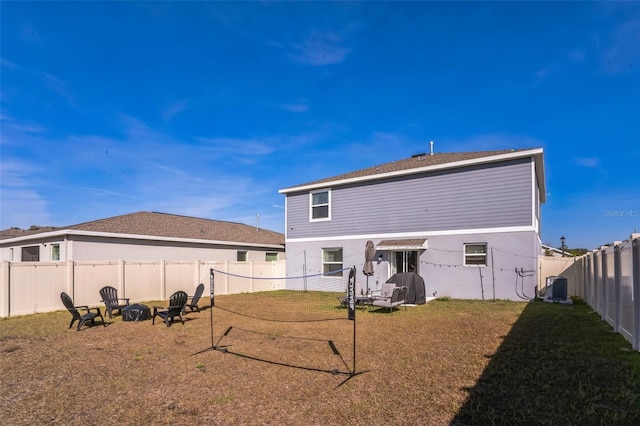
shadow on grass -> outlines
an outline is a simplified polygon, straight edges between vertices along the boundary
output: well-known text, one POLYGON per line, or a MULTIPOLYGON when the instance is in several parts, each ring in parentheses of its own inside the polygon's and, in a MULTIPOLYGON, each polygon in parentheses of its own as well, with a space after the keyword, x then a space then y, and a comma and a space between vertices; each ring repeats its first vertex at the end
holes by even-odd
POLYGON ((574 305, 551 304, 539 301, 529 302, 495 354, 486 354, 491 360, 474 387, 467 389, 469 395, 451 425, 513 424, 559 425, 640 425, 640 353, 631 350, 631 346, 582 301, 576 300, 574 305))
POLYGON ((187 323, 191 321, 198 320, 198 318, 186 317, 183 314, 183 318, 181 322, 179 319, 177 319, 173 321, 169 321, 169 322, 168 326, 162 319, 156 319, 154 322, 154 319, 148 319, 138 322, 145 322, 150 321, 152 326, 155 326, 161 324, 168 328, 174 325, 184 325, 184 323, 187 323))
POLYGON ((233 344, 221 344, 222 341, 234 330, 275 338, 274 334, 240 328, 235 326, 229 326, 216 342, 213 341, 214 337, 212 335, 212 345, 192 354, 192 356, 204 353, 210 351, 217 351, 243 358, 268 364, 315 372, 329 373, 333 375, 347 376, 336 388, 340 387, 352 378, 361 374, 368 372, 368 370, 357 372, 349 366, 333 340, 298 337, 284 336, 277 336, 280 338, 303 341, 314 341, 318 343, 326 343, 334 356, 340 360, 340 364, 346 369, 344 371, 339 368, 321 368, 296 364, 291 362, 281 361, 234 351, 233 344))

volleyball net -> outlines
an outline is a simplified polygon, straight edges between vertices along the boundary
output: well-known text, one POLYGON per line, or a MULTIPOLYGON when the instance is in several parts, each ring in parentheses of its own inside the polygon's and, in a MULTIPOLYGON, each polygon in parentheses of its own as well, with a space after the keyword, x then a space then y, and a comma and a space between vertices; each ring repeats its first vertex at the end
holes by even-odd
POLYGON ((246 358, 280 365, 353 377, 356 373, 355 276, 355 266, 328 273, 295 277, 254 277, 238 275, 214 269, 210 269, 211 326, 211 348, 246 358), (217 329, 225 331, 214 342, 214 312, 217 329), (348 348, 353 350, 352 357, 348 355, 348 348), (352 367, 347 361, 352 358, 352 367), (334 320, 349 320, 344 322, 334 320))
POLYGON ((353 280, 355 273, 354 268, 346 268, 328 273, 291 277, 254 277, 238 275, 211 268, 212 280, 212 295, 218 294, 221 286, 227 295, 215 297, 213 307, 235 314, 265 321, 282 322, 300 322, 351 319, 350 308, 354 305, 349 303, 349 280, 353 280))

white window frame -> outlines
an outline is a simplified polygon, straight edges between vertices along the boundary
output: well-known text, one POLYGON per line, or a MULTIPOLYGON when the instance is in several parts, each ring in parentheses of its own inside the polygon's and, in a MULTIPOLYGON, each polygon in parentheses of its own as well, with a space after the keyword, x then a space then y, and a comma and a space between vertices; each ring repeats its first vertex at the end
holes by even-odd
POLYGON ((322 248, 322 271, 323 275, 332 278, 342 278, 342 274, 337 274, 333 272, 343 269, 344 256, 344 252, 342 247, 328 247, 326 248, 322 248), (325 260, 325 254, 330 251, 339 251, 341 255, 340 261, 333 260, 329 261, 325 260), (338 265, 338 268, 333 268, 327 271, 326 267, 331 265, 338 265))
POLYGON ((323 190, 311 191, 309 194, 309 221, 311 222, 326 221, 331 220, 331 189, 321 189, 323 190), (327 217, 314 218, 313 215, 314 208, 319 207, 324 207, 325 205, 327 208, 327 217), (320 193, 327 193, 327 203, 314 204, 313 199, 314 195, 320 193))
POLYGON ((247 262, 248 260, 248 252, 245 250, 238 250, 237 253, 237 261, 240 262, 247 262))
POLYGON ((414 272, 419 274, 420 252, 419 250, 394 250, 390 252, 391 267, 393 274, 398 273, 399 269, 406 273, 407 272, 414 272), (415 253, 416 261, 413 271, 409 271, 410 267, 409 259, 412 255, 409 253, 415 253), (398 253, 402 253, 402 264, 398 266, 398 261, 397 257, 398 253), (400 268, 397 267, 400 266, 400 268))
POLYGON ((279 257, 277 252, 266 252, 265 255, 265 261, 269 262, 278 261, 278 257, 279 257), (272 259, 268 259, 271 257, 272 259), (274 260, 273 258, 274 256, 275 258, 274 260))
POLYGON ((469 267, 487 267, 487 258, 488 246, 486 242, 477 242, 473 243, 463 243, 463 265, 469 267), (467 253, 467 248, 472 246, 484 246, 484 253, 467 253), (473 258, 478 259, 482 258, 485 261, 481 264, 477 263, 467 263, 468 257, 469 259, 473 258))
POLYGON ((60 254, 61 256, 60 249, 60 244, 52 244, 50 245, 51 251, 51 261, 60 261, 60 254), (56 255, 57 253, 57 257, 56 255))
MULTIPOLYGON (((40 245, 36 245, 34 246, 22 246, 21 249, 21 261, 25 262, 26 261, 40 261, 40 254, 41 250, 40 249, 40 245), (33 251, 37 251, 37 259, 33 260, 31 259, 27 260, 23 259, 25 258, 25 254, 28 254, 29 249, 37 249, 35 250, 30 250, 33 251)), ((33 256, 35 255, 30 255, 33 256)))

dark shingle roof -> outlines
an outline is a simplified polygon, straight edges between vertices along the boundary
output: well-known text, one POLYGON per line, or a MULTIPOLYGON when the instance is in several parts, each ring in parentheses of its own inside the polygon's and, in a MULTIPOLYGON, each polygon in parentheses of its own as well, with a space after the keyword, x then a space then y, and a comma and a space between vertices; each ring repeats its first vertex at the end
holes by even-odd
POLYGON ((402 171, 452 163, 468 160, 473 160, 482 158, 528 150, 529 149, 520 149, 518 150, 511 149, 507 150, 502 150, 471 152, 451 153, 434 153, 433 155, 425 154, 414 155, 412 157, 383 164, 331 177, 313 181, 283 190, 284 191, 297 187, 300 187, 357 178, 375 177, 375 175, 402 171))
POLYGON ((383 249, 387 247, 423 247, 426 240, 425 238, 415 238, 413 239, 406 239, 384 240, 380 241, 376 246, 376 248, 383 249))
MULTIPOLYGON (((185 239, 209 240, 241 243, 275 245, 284 245, 284 234, 239 223, 213 220, 154 212, 142 211, 59 228, 53 230, 67 230, 148 236, 185 239)), ((43 232, 41 229, 37 231, 24 231, 18 236, 23 236, 43 232)), ((52 231, 52 227, 46 230, 52 231)))
POLYGON ((30 229, 24 230, 20 228, 16 228, 16 227, 3 230, 0 231, 0 240, 11 238, 26 236, 41 233, 54 231, 60 229, 59 227, 47 226, 42 227, 38 227, 34 229, 30 229))

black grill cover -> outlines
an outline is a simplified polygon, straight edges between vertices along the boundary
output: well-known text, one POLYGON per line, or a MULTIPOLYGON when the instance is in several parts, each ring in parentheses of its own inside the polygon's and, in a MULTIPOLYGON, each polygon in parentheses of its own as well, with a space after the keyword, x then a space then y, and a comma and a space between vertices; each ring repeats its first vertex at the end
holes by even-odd
POLYGON ((394 283, 398 286, 407 286, 407 291, 404 303, 420 305, 426 303, 426 292, 424 280, 421 276, 414 272, 410 272, 406 273, 396 273, 386 281, 389 283, 394 283))

